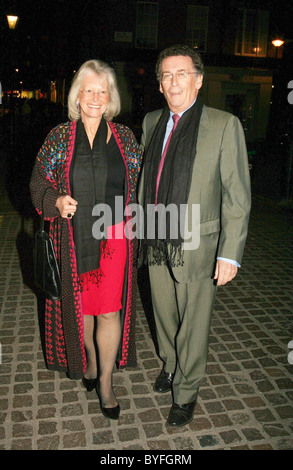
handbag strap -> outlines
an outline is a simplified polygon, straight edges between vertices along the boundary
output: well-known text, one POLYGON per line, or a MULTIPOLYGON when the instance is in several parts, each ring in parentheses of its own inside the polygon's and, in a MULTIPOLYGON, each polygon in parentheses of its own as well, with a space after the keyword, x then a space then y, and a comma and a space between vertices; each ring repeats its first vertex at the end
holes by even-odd
POLYGON ((44 231, 44 218, 43 211, 41 217, 40 230, 43 231, 44 231))
POLYGON ((40 228, 43 232, 45 230, 45 226, 44 211, 44 199, 46 192, 51 188, 47 188, 44 193, 42 200, 42 205, 41 209, 42 207, 41 220, 40 228))
POLYGON ((42 210, 41 217, 40 230, 43 231, 44 231, 44 215, 43 202, 43 198, 42 201, 42 210))

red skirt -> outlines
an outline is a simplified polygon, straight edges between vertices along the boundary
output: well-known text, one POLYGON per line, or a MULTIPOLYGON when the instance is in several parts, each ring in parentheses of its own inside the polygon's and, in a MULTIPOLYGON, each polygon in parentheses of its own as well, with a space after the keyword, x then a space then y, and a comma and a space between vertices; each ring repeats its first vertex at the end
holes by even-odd
POLYGON ((80 277, 82 285, 82 289, 81 293, 83 312, 84 315, 92 315, 96 316, 102 314, 119 311, 122 307, 122 294, 125 274, 125 270, 127 254, 127 245, 124 230, 125 222, 107 228, 107 256, 101 257, 100 264, 100 271, 101 275, 98 282, 93 282, 98 276, 88 276, 88 273, 82 274, 80 277))

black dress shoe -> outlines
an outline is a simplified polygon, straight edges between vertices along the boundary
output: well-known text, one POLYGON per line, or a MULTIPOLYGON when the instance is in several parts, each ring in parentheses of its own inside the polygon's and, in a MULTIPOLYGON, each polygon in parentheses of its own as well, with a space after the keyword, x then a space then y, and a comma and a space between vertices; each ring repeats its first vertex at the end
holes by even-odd
POLYGON ((161 372, 155 382, 154 387, 154 391, 158 392, 159 393, 165 393, 171 390, 174 374, 165 372, 164 368, 161 372))
POLYGON ((92 391, 96 386, 98 381, 97 377, 96 379, 88 379, 84 377, 82 378, 82 382, 87 391, 92 391))
POLYGON ((187 404, 179 405, 175 403, 172 405, 167 421, 167 425, 171 427, 180 427, 185 425, 192 421, 194 415, 194 411, 196 403, 196 400, 192 402, 187 404))
POLYGON ((99 382, 97 381, 96 387, 96 391, 99 399, 100 404, 100 408, 103 414, 106 418, 114 420, 118 420, 120 413, 120 407, 119 403, 116 407, 104 407, 102 406, 102 402, 100 394, 99 386, 99 382))

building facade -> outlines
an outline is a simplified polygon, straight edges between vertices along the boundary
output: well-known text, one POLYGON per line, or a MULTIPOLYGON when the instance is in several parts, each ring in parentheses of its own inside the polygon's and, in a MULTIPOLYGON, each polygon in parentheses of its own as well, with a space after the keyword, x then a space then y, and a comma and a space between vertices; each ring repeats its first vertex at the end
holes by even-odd
POLYGON ((280 32, 291 31, 292 0, 163 0, 150 1, 130 0, 77 0, 73 2, 52 0, 51 2, 28 0, 16 2, 20 17, 16 31, 8 35, 4 17, 0 19, 0 32, 4 40, 0 44, 3 71, 1 78, 4 92, 11 89, 32 89, 66 106, 66 97, 74 73, 85 60, 99 58, 109 62, 116 69, 122 100, 122 112, 119 119, 132 127, 139 136, 142 120, 146 112, 165 105, 155 74, 155 65, 159 52, 167 46, 177 43, 186 43, 200 52, 205 66, 205 76, 201 92, 207 105, 232 112, 239 117, 245 130, 247 142, 265 138, 272 109, 272 97, 275 75, 279 73, 286 45, 277 48, 271 44, 280 32))
POLYGON ((157 55, 162 49, 176 43, 186 43, 201 53, 205 67, 205 74, 202 92, 205 102, 209 106, 229 111, 237 115, 240 119, 245 130, 247 142, 265 138, 269 120, 274 69, 282 57, 282 46, 279 50, 271 44, 278 31, 274 26, 276 15, 276 2, 270 1, 178 0, 138 1, 127 0, 103 2, 103 24, 96 28, 92 28, 85 38, 85 43, 90 44, 94 52, 112 62, 116 68, 123 104, 121 118, 137 129, 145 113, 163 104, 154 71, 157 55))

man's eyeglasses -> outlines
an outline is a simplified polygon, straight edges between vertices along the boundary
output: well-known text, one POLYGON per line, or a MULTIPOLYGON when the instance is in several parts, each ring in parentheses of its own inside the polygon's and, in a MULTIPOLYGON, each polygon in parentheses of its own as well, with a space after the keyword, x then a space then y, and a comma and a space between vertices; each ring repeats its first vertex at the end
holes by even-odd
POLYGON ((173 74, 169 73, 163 73, 160 78, 161 82, 171 82, 175 76, 178 81, 183 81, 187 79, 188 75, 193 74, 197 74, 197 72, 191 72, 181 71, 183 72, 178 72, 173 74))
POLYGON ((101 98, 106 98, 108 95, 109 94, 108 91, 103 90, 103 91, 96 92, 90 89, 86 89, 84 90, 80 90, 80 92, 84 95, 86 99, 90 99, 94 97, 95 93, 96 94, 101 98))

